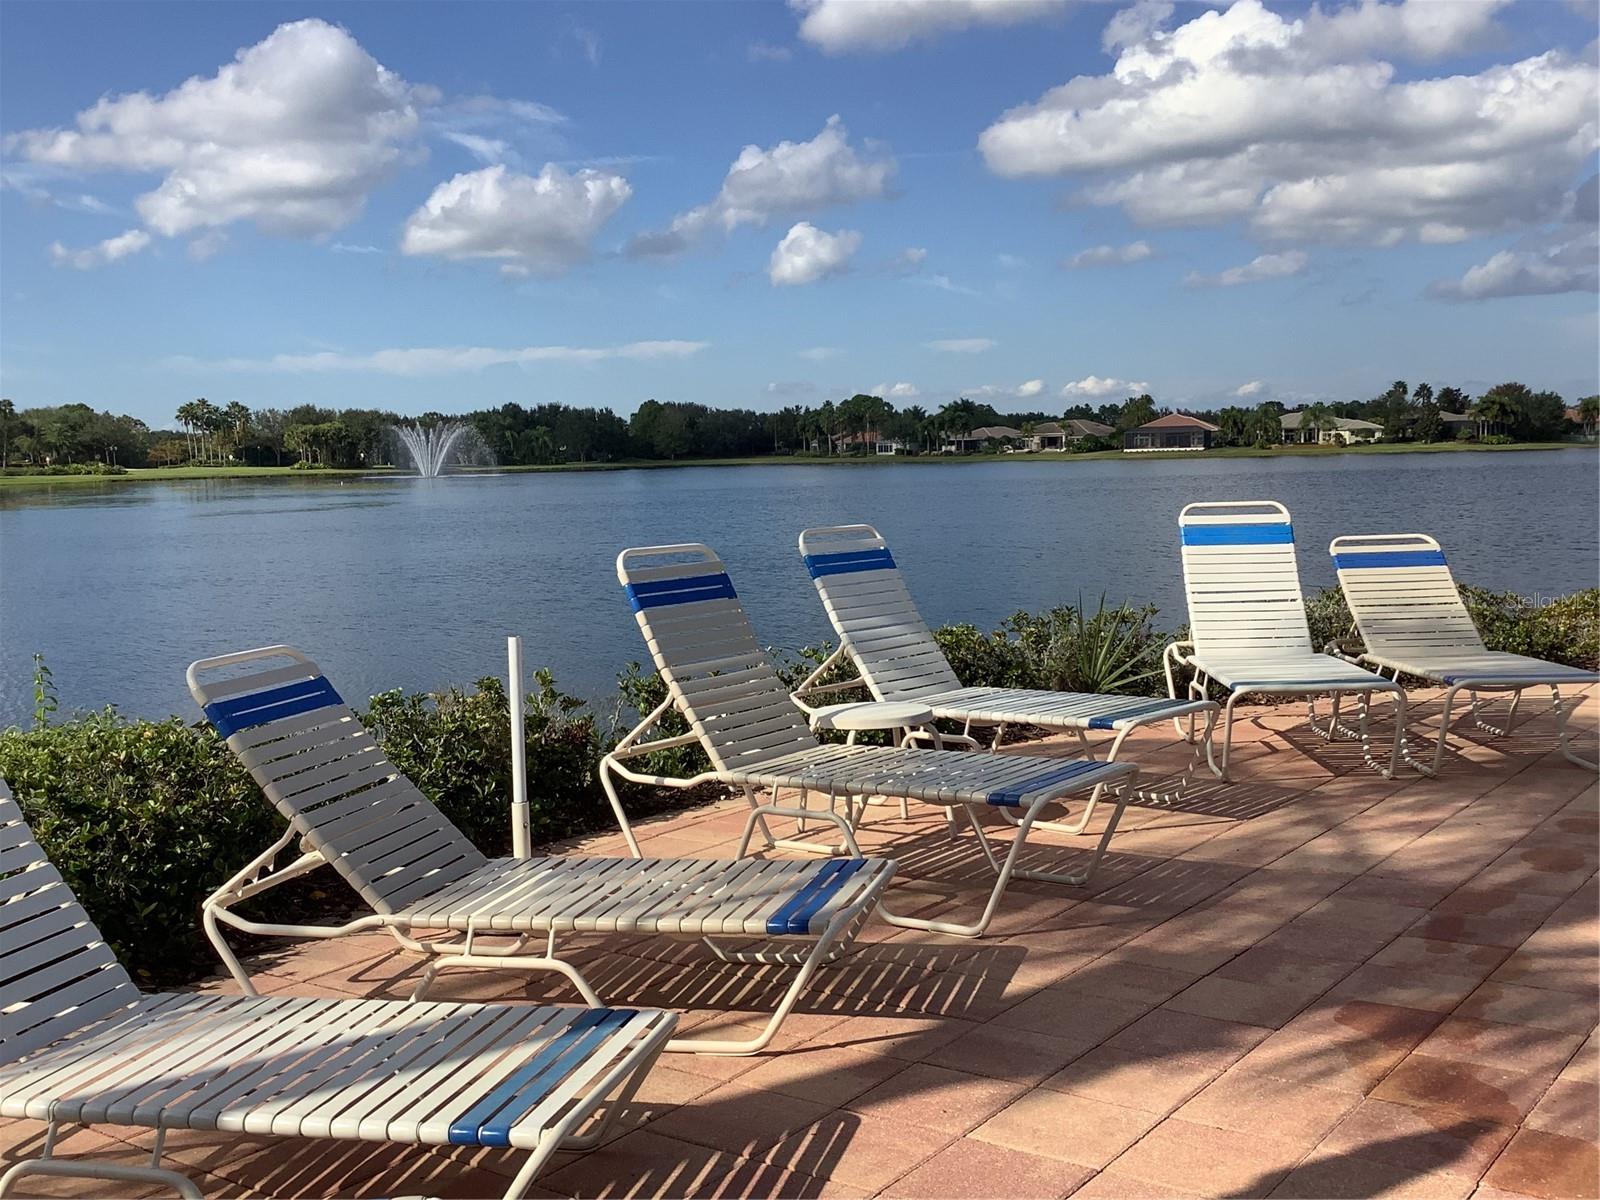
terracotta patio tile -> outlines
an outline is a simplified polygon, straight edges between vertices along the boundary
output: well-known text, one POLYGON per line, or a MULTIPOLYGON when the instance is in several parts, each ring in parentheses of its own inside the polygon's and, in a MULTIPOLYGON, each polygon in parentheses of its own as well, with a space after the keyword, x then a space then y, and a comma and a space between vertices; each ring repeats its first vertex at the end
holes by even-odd
POLYGON ((1069 983, 1061 986, 1044 988, 1006 1012, 1004 1019, 1006 1026, 1045 1033, 1079 1044, 1085 1049, 1102 1042, 1147 1013, 1157 1000, 1112 999, 1084 991, 1081 987, 1069 983))
POLYGON ((897 1075, 852 1101, 848 1106, 851 1111, 925 1127, 936 1131, 960 1134, 980 1124, 1028 1090, 1026 1085, 984 1078, 927 1064, 911 1064, 897 1075))
POLYGON ((1533 1074, 1435 1058, 1414 1052, 1373 1089, 1373 1097, 1426 1108, 1434 1108, 1470 1118, 1515 1125, 1531 1110, 1555 1075, 1554 1070, 1533 1074))
POLYGON ((1544 1028, 1586 1034, 1595 1028, 1600 1011, 1600 1002, 1592 998, 1582 998, 1566 993, 1487 981, 1474 990, 1459 1006, 1458 1014, 1486 1020, 1532 1025, 1544 1028))
POLYGON ((1304 1083, 1365 1094, 1440 1022, 1437 1014, 1356 1000, 1323 999, 1265 1040, 1241 1060, 1238 1069, 1304 1083))
POLYGON ((1521 1129, 1484 1177, 1487 1184, 1524 1195, 1556 1200, 1593 1200, 1600 1192, 1600 1149, 1593 1142, 1561 1136, 1535 1129, 1521 1129))
POLYGON ((1013 1029, 1009 1018, 1003 1022, 981 1026, 929 1055, 926 1062, 973 1074, 1033 1085, 1062 1068, 1096 1043, 1082 1036, 1069 1038, 1057 1037, 1027 1029, 1013 1029))
POLYGON ((1075 1164, 1001 1148, 981 1141, 965 1138, 950 1145, 884 1191, 885 1197, 926 1198, 933 1200, 986 1200, 997 1196, 1059 1198, 1072 1194, 1093 1173, 1075 1164))
MULTIPOLYGON (((842 1105, 904 1069, 906 1063, 866 1048, 813 1043, 807 1043, 786 1052, 763 1059, 758 1066, 738 1078, 742 1086, 780 1093, 831 1106, 842 1105)), ((664 1068, 658 1067, 646 1078, 645 1087, 664 1068)))
POLYGON ((895 1014, 853 1016, 806 1044, 822 1047, 858 1048, 905 1062, 920 1061, 939 1047, 978 1027, 978 1023, 949 1017, 895 1014))
POLYGON ((1583 1040, 1579 1036, 1530 1026, 1481 1021, 1474 1017, 1448 1017, 1417 1049, 1418 1053, 1433 1057, 1531 1073, 1560 1072, 1583 1040))
POLYGON ((880 1190, 934 1154, 952 1139, 946 1135, 932 1137, 926 1128, 840 1111, 828 1114, 809 1127, 797 1131, 762 1156, 763 1160, 809 1177, 831 1179, 870 1193, 880 1190))
POLYGON ((1105 1043, 1108 1048, 1136 1054, 1166 1054, 1203 1053, 1216 1051, 1231 1052, 1236 1057, 1262 1041, 1270 1032, 1265 1028, 1229 1020, 1222 1020, 1163 1007, 1145 1015, 1105 1043))
POLYGON ((1398 968, 1435 975, 1458 975, 1482 981, 1508 956, 1502 948, 1433 940, 1412 936, 1400 936, 1370 960, 1373 966, 1398 968))
POLYGON ((1474 1181, 1460 1176, 1419 1174, 1413 1169, 1371 1159, 1334 1157, 1329 1159, 1314 1158, 1300 1165, 1270 1193, 1272 1197, 1299 1200, 1355 1200, 1362 1197, 1377 1200, 1465 1200, 1474 1190, 1474 1181))
POLYGON ((1151 1055, 1114 1050, 1103 1046, 1091 1051, 1043 1083, 1044 1088, 1089 1097, 1105 1103, 1131 1107, 1162 1116, 1174 1110, 1218 1076, 1236 1059, 1236 1051, 1215 1050, 1204 1054, 1181 1054, 1151 1055))
POLYGON ((810 1124, 829 1110, 828 1106, 786 1095, 747 1087, 737 1080, 706 1092, 692 1105, 674 1109, 651 1123, 650 1132, 748 1157, 761 1153, 795 1130, 810 1124))
POLYGON ((1564 1081, 1582 1082, 1600 1085, 1600 1031, 1592 1030, 1582 1045, 1561 1072, 1559 1078, 1564 1081))
POLYGON ((1346 976, 1350 969, 1348 965, 1266 944, 1259 944, 1223 966, 1215 973, 1221 977, 1262 984, 1317 985, 1325 989, 1346 976))
POLYGON ((1233 1070, 1224 1073, 1175 1113, 1185 1121, 1246 1133, 1267 1129, 1287 1140, 1298 1140, 1310 1148, 1357 1106, 1358 1098, 1350 1093, 1233 1070))
POLYGON ((1202 979, 1183 992, 1165 1002, 1164 1008, 1219 1019, 1229 1019, 1269 1028, 1281 1027, 1326 990, 1326 985, 1259 984, 1213 975, 1202 979))
POLYGON ((1073 1193, 1074 1200, 1194 1200, 1199 1194, 1193 1191, 1179 1190, 1109 1170, 1099 1173, 1073 1193))
POLYGON ((1027 1153, 1056 1158, 1094 1168, 1104 1167, 1160 1120, 1158 1115, 1077 1095, 1041 1089, 1025 1094, 970 1133, 969 1137, 1027 1153))
POLYGON ((728 1153, 664 1136, 649 1128, 634 1132, 546 1173, 540 1180, 542 1186, 565 1195, 607 1200, 626 1197, 638 1200, 663 1196, 728 1197, 761 1196, 819 1197, 824 1193, 820 1182, 787 1171, 776 1165, 749 1161, 728 1153))
MULTIPOLYGON (((1193 973, 1166 969, 1123 959, 1114 951, 1076 970, 1058 985, 1060 990, 1127 1002, 1144 1009, 1154 1006, 1180 991, 1199 977, 1193 973)), ((1007 1020, 1016 1018, 1014 1013, 1007 1020)))
POLYGON ((1474 977, 1450 974, 1435 974, 1413 968, 1400 966, 1380 966, 1369 963, 1358 968, 1330 989, 1327 995, 1329 999, 1344 998, 1438 1013, 1451 1012, 1479 983, 1474 977))
POLYGON ((1258 949, 1276 948, 1311 957, 1353 964, 1361 963, 1383 948, 1395 936, 1388 931, 1363 929, 1341 925, 1331 920, 1312 920, 1302 917, 1294 920, 1262 939, 1257 945, 1258 949))
POLYGON ((1295 1166, 1305 1151, 1298 1142, 1282 1139, 1261 1131, 1250 1134, 1241 1134, 1168 1118, 1112 1163, 1119 1174, 1204 1196, 1263 1197, 1295 1166))
POLYGON ((1439 1109, 1416 1107, 1368 1097, 1340 1123, 1318 1147, 1317 1157, 1350 1156, 1369 1158, 1420 1171, 1462 1175, 1474 1181, 1480 1177, 1514 1132, 1513 1126, 1456 1115, 1439 1109))
POLYGON ((1592 1141, 1600 1141, 1600 1089, 1592 1082, 1557 1079, 1526 1118, 1525 1125, 1545 1132, 1592 1141))

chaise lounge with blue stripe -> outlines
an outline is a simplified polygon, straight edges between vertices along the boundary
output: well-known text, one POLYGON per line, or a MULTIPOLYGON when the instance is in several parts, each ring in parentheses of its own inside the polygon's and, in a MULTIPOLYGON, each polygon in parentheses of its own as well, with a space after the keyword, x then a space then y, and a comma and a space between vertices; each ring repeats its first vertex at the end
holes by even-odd
POLYGON ((202 1195, 186 1176, 160 1166, 167 1131, 190 1130, 447 1147, 507 1147, 528 1154, 503 1195, 522 1196, 553 1152, 597 1146, 620 1105, 626 1104, 670 1037, 677 1018, 669 1012, 196 993, 141 993, 39 845, 4 781, 0 779, 0 1117, 47 1124, 42 1150, 0 1174, 0 1196, 26 1177, 49 1176, 168 1187, 190 1200, 202 1195), (157 1131, 149 1166, 70 1158, 54 1153, 62 1126, 127 1126, 157 1131))
POLYGON ((631 847, 638 853, 617 789, 618 780, 681 788, 714 781, 743 789, 769 845, 775 844, 764 815, 833 819, 852 849, 855 844, 848 823, 835 812, 777 806, 779 790, 824 794, 832 800, 876 796, 914 800, 965 812, 996 880, 980 917, 968 923, 913 918, 882 910, 890 923, 959 936, 979 937, 987 928, 1012 876, 1078 885, 1092 876, 1115 830, 1138 773, 1134 765, 928 749, 820 744, 758 643, 722 561, 704 544, 628 548, 617 557, 617 572, 656 667, 668 690, 667 697, 602 760, 601 778, 631 847), (1092 793, 1103 784, 1112 787, 1116 807, 1082 871, 1062 873, 1020 868, 1017 856, 1042 810, 1071 796, 1092 793), (710 769, 687 779, 634 771, 626 762, 661 750, 698 744, 710 760, 710 769), (976 812, 1006 808, 1018 815, 1017 830, 1002 862, 994 853, 976 812), (690 732, 646 738, 674 710, 687 722, 690 732), (772 804, 757 806, 757 789, 770 790, 772 804))
MULTIPOLYGON (((963 686, 912 600, 896 562, 880 532, 868 524, 809 528, 799 535, 799 551, 840 641, 839 648, 801 684, 794 697, 803 707, 830 694, 864 686, 878 702, 915 702, 931 710, 936 719, 963 722, 963 736, 970 738, 975 729, 991 729, 990 750, 999 750, 1007 725, 1032 725, 1075 734, 1090 755, 1089 733, 1111 734, 1106 760, 1115 762, 1129 733, 1167 719, 1204 718, 1204 730, 1195 741, 1195 755, 1210 754, 1210 735, 1219 706, 1207 698, 1174 699, 1027 689, 963 686), (822 682, 846 659, 856 668, 856 678, 834 682, 822 682)), ((1073 824, 1053 822, 1046 827, 1065 833, 1082 833, 1100 796, 1096 792, 1073 824)), ((1167 799, 1140 790, 1140 799, 1167 799)))
POLYGON ((566 977, 592 1007, 603 1003, 581 971, 561 954, 560 940, 590 933, 702 940, 720 961, 795 966, 799 968, 761 1033, 743 1040, 673 1039, 668 1050, 753 1055, 768 1044, 820 967, 840 957, 874 909, 895 868, 890 860, 858 858, 828 862, 696 859, 558 856, 488 859, 397 769, 311 658, 288 646, 274 646, 199 660, 188 669, 188 687, 210 721, 289 825, 280 839, 221 886, 203 905, 203 926, 229 972, 247 993, 255 992, 249 976, 227 943, 220 925, 263 936, 327 938, 384 928, 404 947, 430 960, 411 998, 421 999, 443 967, 552 971, 566 977), (255 895, 325 865, 333 868, 373 912, 340 926, 284 925, 245 919, 234 908, 255 895), (280 864, 279 857, 297 841, 300 855, 280 864))
POLYGON ((1365 648, 1352 661, 1376 670, 1419 677, 1444 686, 1443 709, 1430 772, 1439 771, 1447 741, 1453 704, 1459 691, 1469 692, 1471 716, 1479 728, 1500 737, 1512 732, 1522 691, 1530 687, 1550 687, 1561 752, 1569 761, 1595 770, 1600 766, 1573 752, 1568 730, 1569 708, 1560 695, 1561 686, 1582 687, 1600 682, 1598 673, 1517 654, 1488 650, 1465 605, 1439 542, 1423 534, 1347 535, 1333 540, 1329 547, 1341 588, 1365 648), (1511 692, 1511 703, 1503 726, 1490 725, 1480 714, 1479 692, 1511 692))
POLYGON ((1176 668, 1190 669, 1187 696, 1203 699, 1213 683, 1226 692, 1220 762, 1223 778, 1227 778, 1235 705, 1249 695, 1305 695, 1309 697, 1311 727, 1326 739, 1344 731, 1339 719, 1339 698, 1350 693, 1360 696, 1358 736, 1366 763, 1392 779, 1402 762, 1406 716, 1406 693, 1396 682, 1314 649, 1299 581, 1292 524, 1287 508, 1274 501, 1230 501, 1188 504, 1180 512, 1181 556, 1190 623, 1190 638, 1167 646, 1164 660, 1170 696, 1177 697, 1176 668), (1370 734, 1370 703, 1373 692, 1391 693, 1396 704, 1395 729, 1386 764, 1374 755, 1370 734), (1331 693, 1334 707, 1326 728, 1317 727, 1314 697, 1331 693))

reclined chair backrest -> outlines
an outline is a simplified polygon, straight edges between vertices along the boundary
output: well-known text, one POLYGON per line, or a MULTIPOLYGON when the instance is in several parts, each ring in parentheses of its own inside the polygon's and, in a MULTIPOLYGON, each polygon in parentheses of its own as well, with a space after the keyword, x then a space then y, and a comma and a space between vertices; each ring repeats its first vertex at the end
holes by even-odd
POLYGON ((190 666, 187 677, 191 694, 270 800, 310 848, 319 851, 377 913, 390 914, 485 865, 486 858, 384 754, 378 744, 308 656, 290 647, 279 645, 201 660, 190 666), (263 669, 261 663, 274 660, 288 663, 263 669))
POLYGON ((1237 501, 1187 504, 1180 512, 1183 568, 1192 639, 1197 653, 1234 657, 1264 657, 1312 652, 1313 648, 1297 568, 1291 519, 1283 505, 1270 501, 1237 501))
POLYGON ((704 544, 683 544, 626 549, 617 557, 617 571, 655 665, 716 769, 741 772, 788 754, 814 748, 819 744, 758 642, 721 560, 704 544))
POLYGON ((53 865, 49 863, 4 779, 0 779, 0 1064, 15 1062, 25 1055, 136 1002, 140 992, 53 865))
POLYGON ((865 524, 807 529, 798 536, 802 558, 834 627, 875 700, 904 700, 958 689, 962 685, 914 603, 886 543, 876 529, 865 524))
POLYGON ((1433 538, 1419 534, 1345 536, 1334 539, 1329 548, 1343 594, 1367 649, 1376 655, 1398 659, 1483 653, 1486 648, 1457 587, 1441 547, 1433 538))

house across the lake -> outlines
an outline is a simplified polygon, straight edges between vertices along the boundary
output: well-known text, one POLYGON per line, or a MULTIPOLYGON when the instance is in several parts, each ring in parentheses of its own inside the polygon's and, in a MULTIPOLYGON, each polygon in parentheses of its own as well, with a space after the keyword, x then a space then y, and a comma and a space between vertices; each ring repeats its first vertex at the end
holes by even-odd
POLYGON ((1011 443, 1015 444, 1024 441, 1024 435, 1020 429, 1000 425, 979 427, 964 433, 946 433, 941 445, 941 452, 948 454, 960 454, 981 451, 991 442, 1011 443))
POLYGON ((1125 432, 1124 452, 1143 452, 1205 450, 1210 448, 1213 436, 1218 430, 1218 426, 1189 415, 1173 413, 1161 417, 1125 432))
POLYGON ((1108 438, 1115 432, 1111 426, 1083 419, 1068 419, 1060 422, 1046 422, 1035 425, 1028 441, 1028 448, 1037 451, 1062 451, 1086 437, 1108 438))
POLYGON ((1286 413, 1281 417, 1282 437, 1285 444, 1348 444, 1376 442, 1382 435, 1382 426, 1366 420, 1341 417, 1328 417, 1328 426, 1319 429, 1307 420, 1305 409, 1286 413))

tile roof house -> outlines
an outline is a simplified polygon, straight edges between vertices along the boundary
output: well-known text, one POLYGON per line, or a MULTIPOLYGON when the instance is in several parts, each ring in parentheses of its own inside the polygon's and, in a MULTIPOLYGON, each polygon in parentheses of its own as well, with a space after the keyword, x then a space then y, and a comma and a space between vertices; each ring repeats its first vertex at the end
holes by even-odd
POLYGON ((1060 422, 1044 422, 1034 426, 1029 448, 1040 451, 1061 451, 1086 437, 1108 438, 1115 432, 1111 426, 1083 419, 1068 419, 1060 422))
POLYGON ((978 427, 964 433, 947 433, 944 437, 941 447, 943 453, 965 453, 982 450, 990 441, 1013 442, 1021 442, 1024 436, 1021 430, 1007 426, 997 425, 978 427))
POLYGON ((1124 436, 1124 451, 1129 452, 1184 451, 1209 449, 1218 426, 1186 414, 1173 413, 1162 416, 1126 432, 1124 436))
POLYGON ((1318 430, 1305 421, 1305 409, 1283 414, 1281 421, 1284 444, 1313 443, 1330 444, 1337 443, 1350 444, 1378 441, 1384 428, 1372 422, 1354 418, 1330 417, 1331 427, 1318 430))

